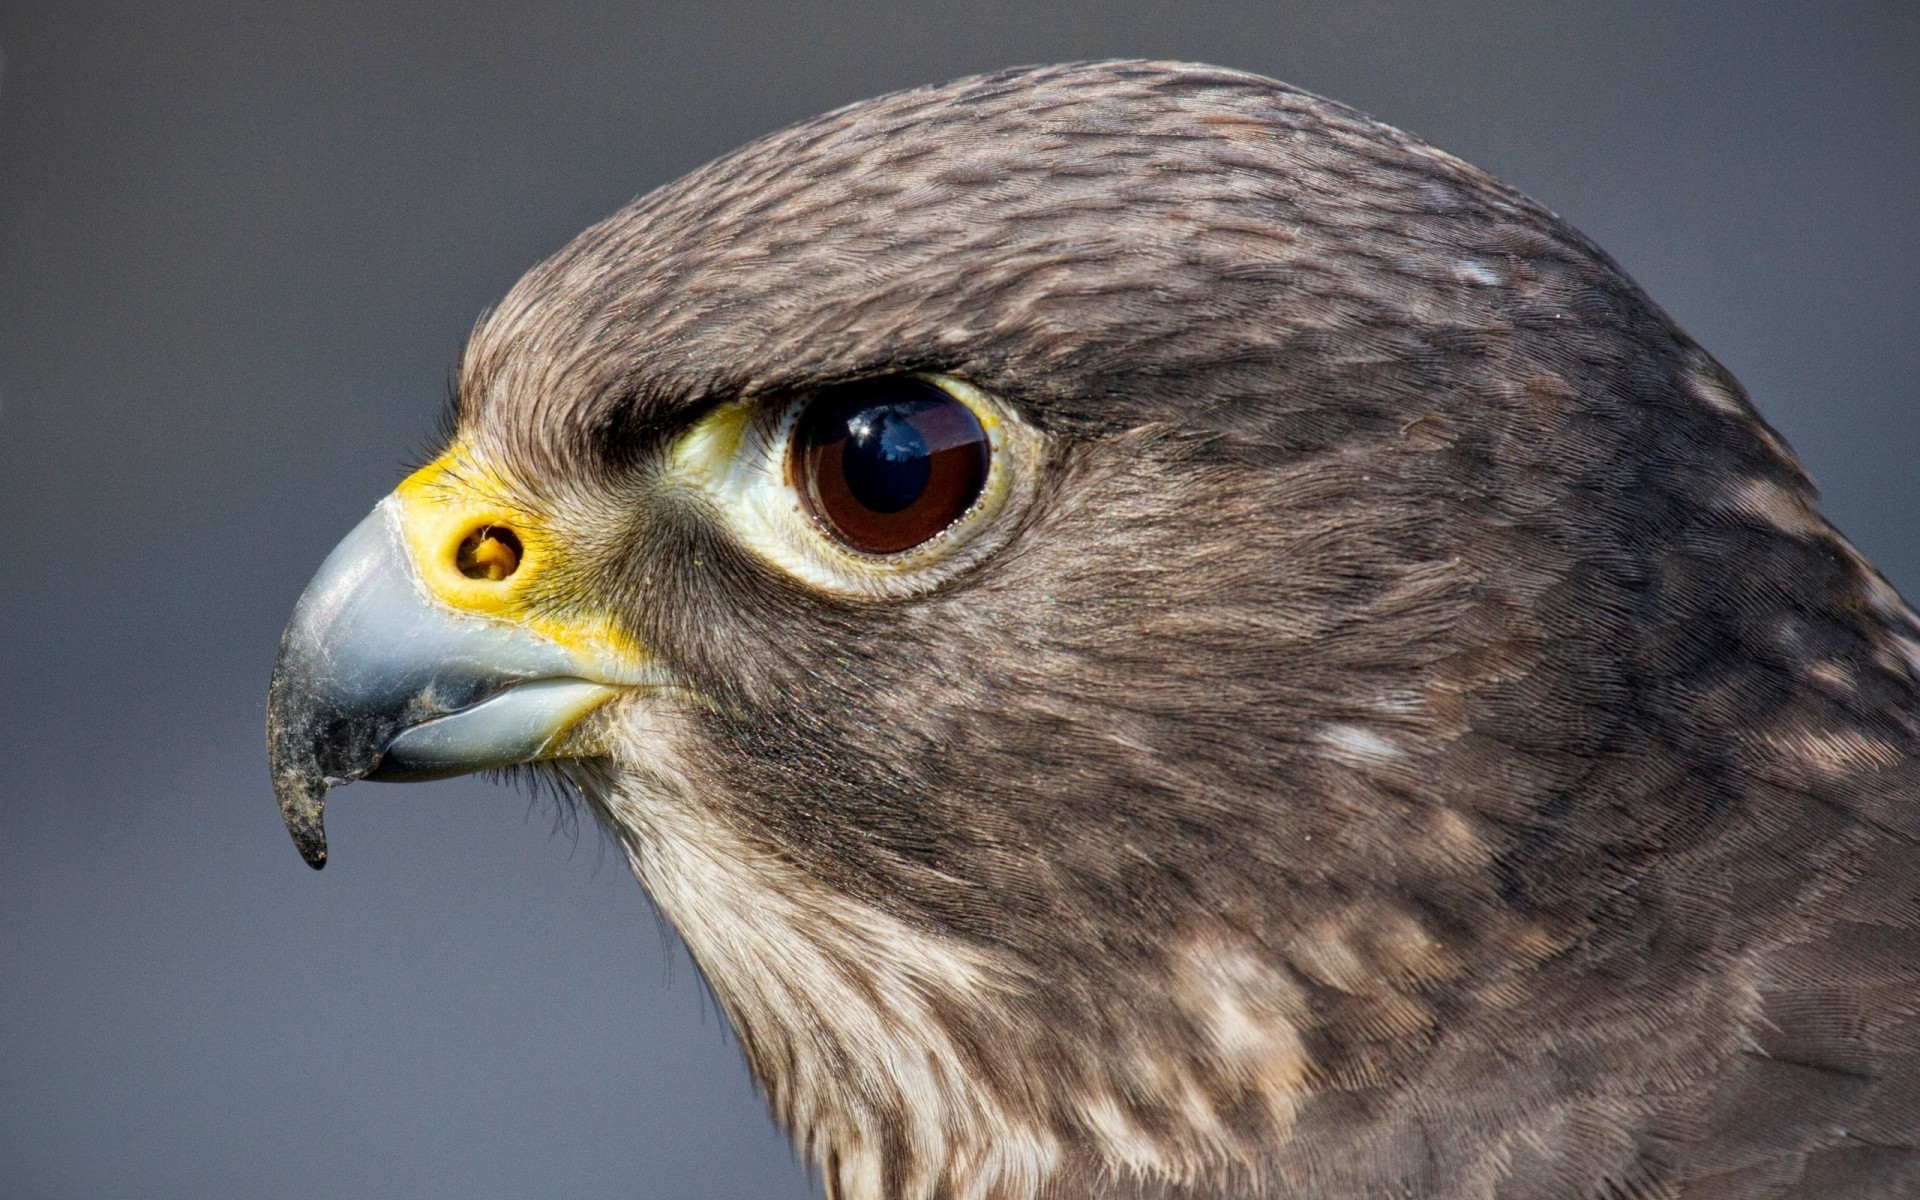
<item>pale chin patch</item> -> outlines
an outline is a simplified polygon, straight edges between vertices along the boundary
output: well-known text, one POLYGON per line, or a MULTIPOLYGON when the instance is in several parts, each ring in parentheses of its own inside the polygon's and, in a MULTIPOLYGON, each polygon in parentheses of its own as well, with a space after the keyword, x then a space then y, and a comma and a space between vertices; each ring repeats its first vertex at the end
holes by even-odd
POLYGON ((1236 940, 1205 936, 1175 946, 1165 1010, 1203 1033, 1204 1045, 1171 1047, 1142 1025, 1093 1041, 1021 1020, 1031 985, 1018 966, 981 948, 931 934, 846 896, 758 845, 727 817, 724 798, 704 797, 681 748, 698 735, 694 721, 667 696, 617 701, 598 737, 609 759, 573 763, 567 771, 621 845, 636 875, 680 933, 733 1023, 775 1117, 843 1200, 990 1200, 1037 1195, 1051 1186, 1090 1187, 1089 1179, 1189 1186, 1208 1180, 1258 1181, 1264 1156, 1291 1126, 1308 1090, 1304 997, 1288 975, 1236 940), (961 1045, 1001 1055, 1001 1078, 1022 1078, 1050 1055, 1070 1059, 1072 1082, 1008 1097, 977 1076, 961 1045), (1269 1129, 1251 1143, 1224 1123, 1210 1096, 1254 1099, 1269 1113, 1269 1129))
POLYGON ((1058 1139, 1003 1109, 971 1077, 948 1029, 935 1017, 929 996, 988 1009, 1010 986, 1004 971, 979 951, 930 936, 834 891, 749 843, 712 804, 702 801, 677 749, 690 734, 688 718, 659 704, 625 703, 601 736, 613 770, 582 764, 570 772, 626 853, 633 871, 684 940, 734 1024, 774 1112, 803 1155, 836 1175, 837 1195, 852 1200, 1031 1195, 1047 1184, 1062 1157, 1058 1139), (884 1151, 890 1138, 905 1139, 910 1168, 902 1190, 886 1192, 884 1151))

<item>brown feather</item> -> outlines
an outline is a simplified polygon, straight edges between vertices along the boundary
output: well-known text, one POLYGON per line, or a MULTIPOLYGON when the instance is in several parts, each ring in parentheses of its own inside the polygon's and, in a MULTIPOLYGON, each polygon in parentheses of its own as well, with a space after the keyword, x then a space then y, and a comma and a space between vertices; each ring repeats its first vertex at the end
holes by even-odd
POLYGON ((607 602, 712 704, 576 772, 712 979, 776 1112, 842 1196, 1706 1199, 1920 1195, 1920 762, 1915 752, 1920 627, 1887 585, 1817 514, 1809 481, 1732 380, 1598 250, 1550 214, 1469 166, 1345 108, 1266 80, 1208 67, 1122 62, 1006 72, 862 103, 761 140, 625 208, 530 274, 476 333, 461 377, 461 434, 543 488, 607 602), (812 591, 731 539, 702 504, 662 484, 663 446, 710 405, 904 370, 949 372, 997 395, 1043 434, 1046 455, 1005 545, 934 587, 883 601, 812 591))

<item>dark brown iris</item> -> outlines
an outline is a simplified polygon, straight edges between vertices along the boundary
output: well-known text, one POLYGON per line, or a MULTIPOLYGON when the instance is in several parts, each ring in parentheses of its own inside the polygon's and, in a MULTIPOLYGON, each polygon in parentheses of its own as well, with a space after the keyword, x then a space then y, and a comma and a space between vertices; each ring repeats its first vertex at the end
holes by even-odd
POLYGON ((919 379, 896 377, 845 385, 822 393, 802 413, 792 441, 791 466, 796 484, 813 516, 850 548, 872 554, 896 553, 918 546, 942 532, 966 513, 980 497, 988 475, 991 453, 988 435, 971 409, 938 387, 919 379))

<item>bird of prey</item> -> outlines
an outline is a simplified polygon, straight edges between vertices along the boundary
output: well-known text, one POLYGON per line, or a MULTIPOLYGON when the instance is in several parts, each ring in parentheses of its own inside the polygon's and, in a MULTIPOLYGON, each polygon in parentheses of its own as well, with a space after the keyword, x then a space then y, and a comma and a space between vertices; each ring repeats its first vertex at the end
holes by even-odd
POLYGON ((1539 206, 1461 161, 1349 109, 1263 78, 1205 66, 1121 61, 1006 71, 860 103, 768 136, 630 204, 528 273, 470 338, 446 449, 386 497, 320 568, 286 630, 268 704, 271 771, 290 831, 317 868, 327 788, 535 763, 589 804, 712 983, 773 1113, 838 1198, 1707 1200, 1920 1196, 1920 625, 1886 581, 1816 511, 1811 483, 1735 382, 1596 247, 1539 206))

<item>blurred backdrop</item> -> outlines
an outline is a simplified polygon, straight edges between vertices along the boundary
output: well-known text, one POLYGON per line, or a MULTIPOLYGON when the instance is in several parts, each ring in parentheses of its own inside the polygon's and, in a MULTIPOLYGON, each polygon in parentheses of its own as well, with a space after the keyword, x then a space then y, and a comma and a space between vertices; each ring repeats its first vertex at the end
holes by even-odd
POLYGON ((0 27, 0 1197, 800 1197, 814 1189, 768 1121, 710 999, 615 854, 522 795, 476 781, 343 791, 330 807, 333 865, 311 873, 283 834, 262 762, 262 703, 278 634, 296 595, 325 553, 428 445, 466 330, 523 270, 592 220, 755 134, 874 93, 1010 64, 1112 55, 1207 60, 1277 76, 1364 108, 1516 183, 1593 236, 1747 386, 1825 486, 1828 511, 1910 596, 1920 591, 1920 388, 1920 5, 1894 3, 1517 5, 1396 1, 1226 5, 930 3, 445 4, 6 0, 0 27))

